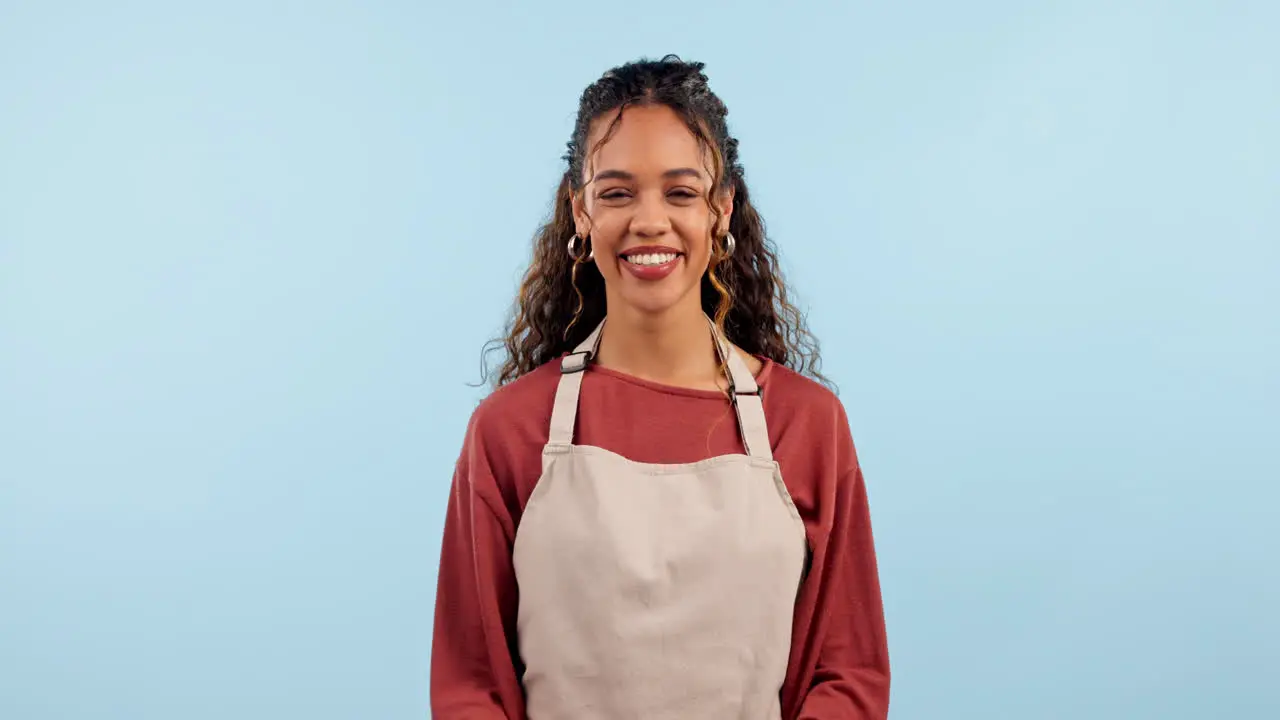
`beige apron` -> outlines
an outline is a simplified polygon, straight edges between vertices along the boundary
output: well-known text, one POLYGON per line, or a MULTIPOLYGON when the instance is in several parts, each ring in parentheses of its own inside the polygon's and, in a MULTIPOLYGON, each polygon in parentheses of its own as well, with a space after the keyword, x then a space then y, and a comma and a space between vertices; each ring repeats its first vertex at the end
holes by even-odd
POLYGON ((725 455, 682 466, 634 462, 602 448, 572 444, 582 377, 598 346, 603 323, 574 352, 563 359, 541 476, 524 510, 512 552, 519 593, 517 628, 529 720, 776 720, 781 716, 779 694, 788 664, 794 605, 806 558, 805 529, 773 459, 758 388, 745 363, 712 326, 721 360, 727 362, 732 398, 747 455, 725 455))

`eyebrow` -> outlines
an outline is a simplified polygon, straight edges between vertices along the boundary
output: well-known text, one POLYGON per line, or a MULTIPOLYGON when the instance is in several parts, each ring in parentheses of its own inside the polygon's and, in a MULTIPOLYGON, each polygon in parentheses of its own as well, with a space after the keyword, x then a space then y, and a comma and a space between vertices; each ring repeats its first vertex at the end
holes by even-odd
MULTIPOLYGON (((611 169, 599 172, 592 178, 591 182, 596 182, 604 180, 615 179, 627 181, 634 181, 635 177, 632 173, 622 170, 611 169)), ((664 179, 668 179, 676 177, 692 177, 700 179, 703 177, 703 173, 697 169, 686 167, 676 168, 665 171, 662 175, 664 179)))

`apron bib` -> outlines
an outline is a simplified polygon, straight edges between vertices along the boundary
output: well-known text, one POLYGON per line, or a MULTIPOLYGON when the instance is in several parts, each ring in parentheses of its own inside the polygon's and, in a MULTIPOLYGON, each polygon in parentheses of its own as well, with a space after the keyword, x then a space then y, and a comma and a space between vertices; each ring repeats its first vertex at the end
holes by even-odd
POLYGON ((808 550, 805 529, 772 456, 759 390, 746 365, 712 325, 718 353, 728 368, 729 390, 747 454, 724 455, 689 464, 642 464, 601 448, 572 444, 582 376, 597 349, 604 322, 573 353, 564 358, 539 480, 528 501, 516 535, 512 557, 519 591, 517 631, 529 720, 777 720, 781 715, 779 695, 788 664, 794 606, 808 550))

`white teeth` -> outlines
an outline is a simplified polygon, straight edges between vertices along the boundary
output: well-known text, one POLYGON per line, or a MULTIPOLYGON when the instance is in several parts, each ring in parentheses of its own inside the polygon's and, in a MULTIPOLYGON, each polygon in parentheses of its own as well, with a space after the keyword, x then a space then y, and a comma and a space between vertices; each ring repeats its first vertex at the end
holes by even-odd
POLYGON ((678 255, 675 253, 648 253, 650 254, 631 255, 624 258, 629 262, 639 265, 646 266, 652 266, 661 265, 675 259, 678 255))

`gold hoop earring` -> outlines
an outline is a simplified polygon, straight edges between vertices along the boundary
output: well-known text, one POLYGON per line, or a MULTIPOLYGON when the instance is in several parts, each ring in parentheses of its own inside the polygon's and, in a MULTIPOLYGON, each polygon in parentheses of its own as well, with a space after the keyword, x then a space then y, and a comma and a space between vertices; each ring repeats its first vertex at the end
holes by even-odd
POLYGON ((576 263, 579 262, 590 261, 594 259, 594 249, 589 246, 589 238, 583 238, 575 233, 570 238, 567 243, 567 251, 569 255, 576 263))

